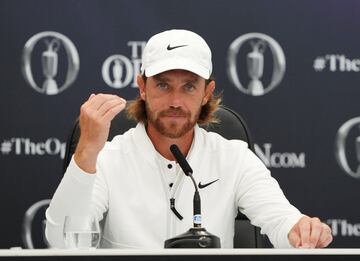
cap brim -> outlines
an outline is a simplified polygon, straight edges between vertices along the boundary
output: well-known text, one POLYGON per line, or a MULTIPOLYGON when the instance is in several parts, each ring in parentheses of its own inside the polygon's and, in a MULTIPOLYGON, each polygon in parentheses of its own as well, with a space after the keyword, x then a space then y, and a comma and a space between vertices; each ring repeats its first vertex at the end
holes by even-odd
POLYGON ((177 59, 172 58, 172 59, 165 60, 154 64, 145 69, 145 77, 149 77, 162 73, 166 71, 178 69, 185 70, 189 71, 196 74, 205 79, 209 79, 210 77, 210 73, 208 69, 203 66, 188 59, 175 58, 177 59))

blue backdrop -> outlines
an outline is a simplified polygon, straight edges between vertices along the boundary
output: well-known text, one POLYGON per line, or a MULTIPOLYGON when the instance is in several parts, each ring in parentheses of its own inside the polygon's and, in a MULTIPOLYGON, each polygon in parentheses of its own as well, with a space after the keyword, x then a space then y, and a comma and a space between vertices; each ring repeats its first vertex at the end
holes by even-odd
POLYGON ((0 0, 0 112, 1 116, 0 139, 0 180, 1 228, 0 247, 22 246, 21 229, 24 213, 34 203, 51 197, 62 176, 62 162, 67 134, 79 112, 79 107, 92 92, 115 93, 127 99, 133 99, 138 92, 133 80, 139 70, 142 49, 149 36, 167 29, 178 28, 193 30, 205 38, 213 51, 214 74, 217 84, 217 91, 223 93, 224 103, 242 115, 248 123, 255 141, 257 154, 265 162, 279 182, 289 200, 304 213, 319 216, 333 228, 334 240, 331 247, 358 247, 360 242, 360 210, 356 207, 359 194, 360 160, 360 112, 358 103, 360 70, 359 1, 300 1, 290 0, 208 1, 114 0, 110 1, 92 0, 63 1, 47 0, 0 0))

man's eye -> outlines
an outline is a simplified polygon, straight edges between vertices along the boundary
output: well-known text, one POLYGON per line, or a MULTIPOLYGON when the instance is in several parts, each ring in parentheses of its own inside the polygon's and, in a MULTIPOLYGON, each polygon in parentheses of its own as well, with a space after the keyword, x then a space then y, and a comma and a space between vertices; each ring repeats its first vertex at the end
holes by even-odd
POLYGON ((160 90, 167 90, 168 88, 168 84, 164 83, 158 83, 157 86, 160 90))
POLYGON ((186 84, 184 87, 185 91, 190 92, 194 91, 195 90, 195 86, 192 84, 186 84))

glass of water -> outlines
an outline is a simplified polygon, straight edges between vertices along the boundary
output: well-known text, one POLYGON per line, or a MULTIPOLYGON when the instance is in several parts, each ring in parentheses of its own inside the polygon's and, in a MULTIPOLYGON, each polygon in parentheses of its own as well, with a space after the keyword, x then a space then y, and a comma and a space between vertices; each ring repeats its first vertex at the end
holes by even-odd
POLYGON ((100 239, 100 230, 99 223, 96 218, 88 216, 66 216, 65 219, 63 232, 65 245, 67 249, 95 249, 99 245, 100 239))

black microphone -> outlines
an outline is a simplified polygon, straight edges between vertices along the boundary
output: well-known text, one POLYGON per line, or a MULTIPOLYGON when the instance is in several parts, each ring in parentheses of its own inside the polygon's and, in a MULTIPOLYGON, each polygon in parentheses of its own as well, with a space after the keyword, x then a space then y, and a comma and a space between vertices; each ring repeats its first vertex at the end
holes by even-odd
MULTIPOLYGON (((195 192, 193 200, 193 207, 194 223, 194 227, 201 227, 201 202, 200 195, 198 191, 198 187, 196 184, 195 180, 192 175, 193 172, 189 164, 176 144, 174 144, 170 146, 170 150, 182 169, 185 174, 186 175, 190 177, 192 181, 195 188, 195 192)), ((173 210, 175 214, 176 214, 174 210, 173 210)), ((175 200, 174 198, 173 201, 175 200)))
POLYGON ((179 164, 181 168, 187 176, 192 175, 193 171, 185 158, 181 152, 176 144, 172 144, 170 147, 170 150, 175 158, 179 164))
MULTIPOLYGON (((167 239, 165 242, 165 248, 220 248, 220 240, 218 237, 207 232, 205 228, 201 227, 201 201, 200 196, 197 185, 193 176, 192 175, 193 171, 185 158, 179 149, 177 145, 174 144, 170 146, 170 150, 182 169, 185 174, 190 177, 192 181, 195 188, 195 192, 193 200, 193 228, 184 233, 173 238, 167 239)), ((170 198, 170 207, 173 212, 182 220, 182 216, 176 211, 175 206, 175 198, 170 198)))

